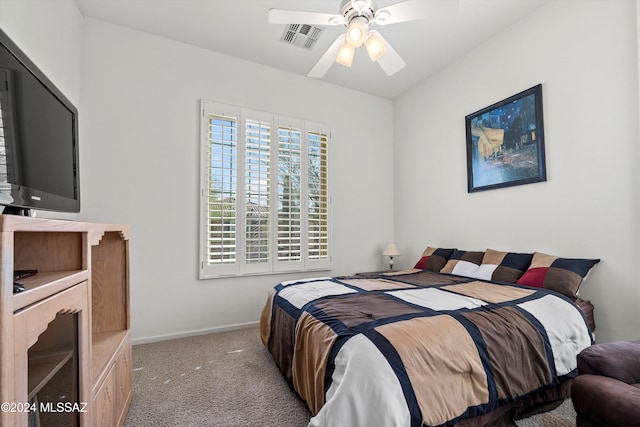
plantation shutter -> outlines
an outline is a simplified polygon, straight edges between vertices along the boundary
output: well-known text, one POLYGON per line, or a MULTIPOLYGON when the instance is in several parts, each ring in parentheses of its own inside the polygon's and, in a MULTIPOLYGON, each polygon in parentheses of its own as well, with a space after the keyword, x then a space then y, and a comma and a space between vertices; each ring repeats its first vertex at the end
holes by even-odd
POLYGON ((278 125, 278 139, 277 192, 278 200, 277 217, 278 221, 276 242, 278 258, 277 270, 282 271, 303 269, 303 220, 302 197, 304 164, 303 160, 304 132, 304 122, 291 119, 280 118, 278 125))
POLYGON ((206 237, 206 244, 201 254, 203 267, 215 266, 219 274, 238 274, 237 255, 237 172, 238 144, 238 126, 239 110, 226 108, 229 114, 214 113, 210 111, 204 111, 203 120, 207 137, 205 162, 204 166, 206 187, 203 195, 207 200, 205 213, 206 221, 204 233, 206 237))
POLYGON ((329 131, 325 125, 307 123, 308 168, 307 227, 307 256, 309 268, 318 268, 330 265, 329 238, 329 211, 330 207, 329 194, 329 176, 328 163, 329 155, 328 151, 329 131))
POLYGON ((249 273, 268 272, 272 270, 270 245, 271 239, 271 191, 270 187, 271 175, 271 133, 273 117, 268 114, 246 110, 243 114, 244 130, 244 213, 243 217, 244 229, 244 264, 240 270, 249 273))
POLYGON ((330 134, 328 126, 250 110, 202 101, 202 145, 200 278, 209 278, 233 275, 258 274, 330 268, 330 250, 329 144, 330 134))

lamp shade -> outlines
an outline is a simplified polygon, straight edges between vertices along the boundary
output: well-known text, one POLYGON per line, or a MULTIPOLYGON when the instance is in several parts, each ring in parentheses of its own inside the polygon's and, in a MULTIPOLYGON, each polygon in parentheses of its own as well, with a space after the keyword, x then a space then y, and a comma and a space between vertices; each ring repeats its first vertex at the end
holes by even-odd
POLYGON ((397 256, 401 255, 399 251, 394 243, 389 243, 382 254, 384 256, 397 256))
POLYGON ((355 48, 345 42, 341 46, 339 50, 336 58, 336 62, 347 67, 351 67, 355 53, 355 48))
POLYGON ((383 39, 379 35, 376 31, 370 31, 366 40, 365 45, 368 53, 371 60, 375 62, 383 56, 387 51, 387 46, 383 39))
POLYGON ((354 48, 360 47, 364 42, 367 35, 367 29, 364 22, 358 18, 354 18, 351 22, 348 28, 347 33, 346 39, 348 44, 354 48))

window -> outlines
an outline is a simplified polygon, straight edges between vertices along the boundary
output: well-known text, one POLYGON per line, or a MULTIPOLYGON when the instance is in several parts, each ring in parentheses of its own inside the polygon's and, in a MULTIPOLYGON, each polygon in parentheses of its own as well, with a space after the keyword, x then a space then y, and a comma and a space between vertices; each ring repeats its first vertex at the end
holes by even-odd
POLYGON ((330 242, 329 148, 330 132, 327 125, 203 101, 202 106, 202 161, 200 278, 209 278, 232 275, 263 274, 290 271, 300 271, 329 268, 331 260, 330 242))

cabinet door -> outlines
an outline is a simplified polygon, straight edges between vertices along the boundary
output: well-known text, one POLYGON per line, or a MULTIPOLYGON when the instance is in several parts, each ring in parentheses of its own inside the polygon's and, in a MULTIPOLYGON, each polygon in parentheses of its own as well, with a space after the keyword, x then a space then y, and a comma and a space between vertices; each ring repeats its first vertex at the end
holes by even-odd
POLYGON ((114 413, 116 406, 116 380, 114 367, 112 366, 102 385, 96 394, 92 403, 93 417, 94 421, 92 425, 98 427, 114 427, 116 424, 116 418, 114 413))
MULTIPOLYGON (((14 314, 14 373, 15 377, 13 402, 27 402, 37 395, 40 390, 56 378, 56 373, 65 366, 69 360, 78 360, 72 366, 71 389, 81 388, 75 403, 86 402, 83 385, 88 349, 87 335, 88 327, 88 311, 87 282, 82 283, 50 297, 14 314), (76 316, 62 320, 58 315, 64 315, 72 314, 76 316), (78 353, 75 353, 75 343, 77 343, 78 353)), ((27 425, 27 412, 14 414, 17 425, 27 425)), ((59 402, 48 402, 54 405, 59 402)))
POLYGON ((116 414, 119 426, 124 424, 124 420, 131 396, 131 382, 132 378, 131 357, 131 347, 127 339, 127 341, 123 347, 121 355, 117 359, 115 367, 115 373, 117 388, 115 414, 116 414))

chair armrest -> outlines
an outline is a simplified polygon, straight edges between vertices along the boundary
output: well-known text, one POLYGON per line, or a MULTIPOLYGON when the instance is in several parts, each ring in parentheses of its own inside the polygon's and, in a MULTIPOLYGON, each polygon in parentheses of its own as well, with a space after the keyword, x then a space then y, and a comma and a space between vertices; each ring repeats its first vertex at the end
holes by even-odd
POLYGON ((637 426, 640 419, 640 389, 617 380, 611 378, 598 375, 584 374, 574 379, 571 388, 571 397, 574 408, 578 416, 578 426, 585 425, 591 425, 613 427, 624 427, 637 426))
POLYGON ((578 375, 589 374, 601 375, 613 378, 628 384, 640 383, 640 341, 627 341, 623 342, 615 342, 596 344, 586 348, 577 356, 578 375))

